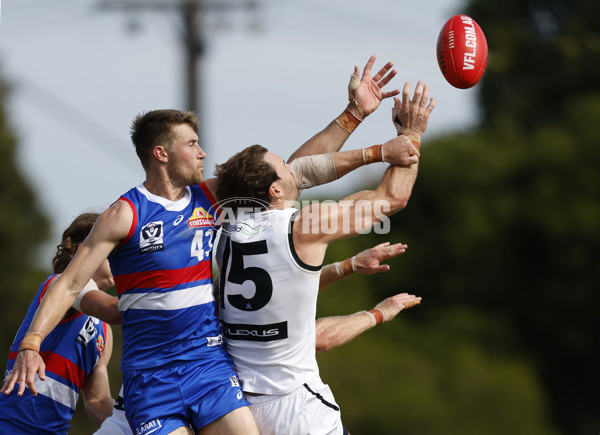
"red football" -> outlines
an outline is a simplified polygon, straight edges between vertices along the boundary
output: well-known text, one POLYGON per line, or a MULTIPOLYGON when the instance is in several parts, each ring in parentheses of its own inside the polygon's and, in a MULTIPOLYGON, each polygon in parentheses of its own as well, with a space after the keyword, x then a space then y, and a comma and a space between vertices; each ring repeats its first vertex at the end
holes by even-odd
POLYGON ((439 34, 437 44, 437 58, 440 69, 445 78, 452 86, 462 89, 470 88, 479 82, 486 67, 488 55, 488 49, 485 35, 477 23, 471 18, 465 15, 457 15, 450 18, 445 24, 439 34))

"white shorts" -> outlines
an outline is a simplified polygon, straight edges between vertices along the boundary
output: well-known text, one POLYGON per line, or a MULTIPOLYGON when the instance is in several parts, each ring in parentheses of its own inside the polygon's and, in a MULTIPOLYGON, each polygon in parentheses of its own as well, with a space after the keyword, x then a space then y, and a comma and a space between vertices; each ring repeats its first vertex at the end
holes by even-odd
POLYGON ((125 415, 125 411, 117 409, 113 409, 113 412, 111 416, 104 420, 101 426, 93 435, 134 435, 130 427, 125 415))
POLYGON ((337 435, 348 434, 342 424, 340 410, 329 387, 318 378, 315 378, 289 394, 281 395, 246 396, 247 401, 251 403, 250 409, 256 421, 261 435, 296 435, 300 434, 313 435, 337 435))

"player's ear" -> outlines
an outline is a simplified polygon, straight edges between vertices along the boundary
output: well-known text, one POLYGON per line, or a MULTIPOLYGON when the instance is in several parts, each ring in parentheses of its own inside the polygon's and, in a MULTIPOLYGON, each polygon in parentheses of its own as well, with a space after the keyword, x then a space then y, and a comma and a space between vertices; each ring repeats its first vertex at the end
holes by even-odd
POLYGON ((167 163, 168 161, 168 153, 166 148, 160 145, 158 145, 154 147, 153 152, 154 157, 160 162, 163 163, 167 163))
POLYGON ((282 196, 282 190, 280 185, 277 180, 272 183, 269 187, 268 192, 270 197, 276 199, 282 196))

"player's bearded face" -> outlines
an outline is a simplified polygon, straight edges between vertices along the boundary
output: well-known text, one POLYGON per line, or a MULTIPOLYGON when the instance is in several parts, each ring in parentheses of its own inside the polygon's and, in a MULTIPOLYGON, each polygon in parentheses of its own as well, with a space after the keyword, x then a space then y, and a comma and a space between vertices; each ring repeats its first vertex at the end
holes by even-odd
POLYGON ((204 179, 203 171, 204 167, 204 159, 206 155, 200 147, 198 143, 198 136, 189 125, 181 125, 176 127, 176 139, 172 145, 169 160, 171 168, 171 177, 174 182, 181 185, 187 185, 200 184, 204 179))

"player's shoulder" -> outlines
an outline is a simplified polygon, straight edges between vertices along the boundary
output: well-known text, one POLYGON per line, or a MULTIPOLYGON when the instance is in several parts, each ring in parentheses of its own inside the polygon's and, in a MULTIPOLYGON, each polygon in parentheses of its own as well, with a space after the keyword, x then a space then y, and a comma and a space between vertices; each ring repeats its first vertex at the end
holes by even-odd
POLYGON ((118 221, 126 221, 130 222, 132 219, 134 211, 134 207, 131 202, 123 198, 121 198, 113 203, 100 217, 100 218, 113 220, 118 221))
POLYGON ((90 233, 95 235, 99 234, 110 235, 109 239, 123 239, 128 235, 136 218, 135 212, 133 207, 128 201, 120 199, 115 202, 100 215, 90 233))
POLYGON ((209 178, 204 180, 205 181, 198 186, 204 191, 204 192, 209 194, 216 201, 220 200, 219 199, 217 195, 217 191, 219 183, 219 182, 218 178, 214 177, 213 178, 209 178))

